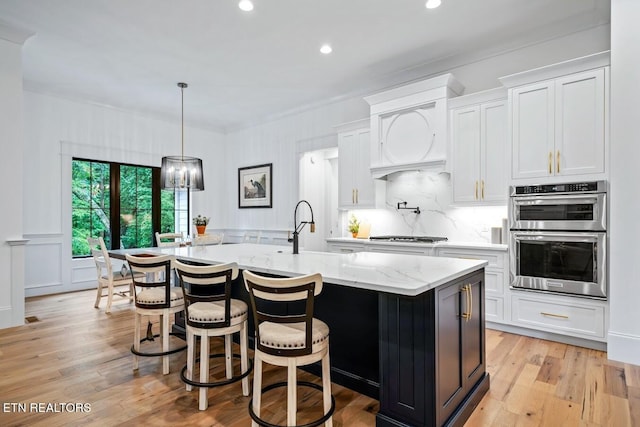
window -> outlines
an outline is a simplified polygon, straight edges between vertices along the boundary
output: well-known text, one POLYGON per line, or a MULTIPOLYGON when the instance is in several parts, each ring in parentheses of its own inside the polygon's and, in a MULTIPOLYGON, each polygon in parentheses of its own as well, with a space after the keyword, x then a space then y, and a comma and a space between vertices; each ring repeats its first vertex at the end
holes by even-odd
POLYGON ((72 256, 77 257, 91 255, 87 240, 89 236, 103 236, 108 248, 129 248, 153 246, 155 241, 155 231, 188 233, 189 221, 189 195, 187 191, 160 190, 159 168, 77 159, 72 160, 72 256))
POLYGON ((108 163, 81 161, 73 160, 72 165, 72 252, 73 256, 90 254, 87 238, 91 236, 103 236, 108 247, 110 247, 110 168, 108 163))

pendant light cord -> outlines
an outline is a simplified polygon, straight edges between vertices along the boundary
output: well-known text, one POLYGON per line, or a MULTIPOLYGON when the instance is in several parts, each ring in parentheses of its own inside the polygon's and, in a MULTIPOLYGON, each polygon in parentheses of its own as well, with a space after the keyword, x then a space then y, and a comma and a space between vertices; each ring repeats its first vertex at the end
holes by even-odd
POLYGON ((178 85, 181 89, 181 160, 184 161, 184 89, 189 86, 185 83, 180 82, 182 83, 178 83, 178 85))
POLYGON ((182 161, 184 161, 184 88, 185 87, 181 86, 181 151, 182 161))

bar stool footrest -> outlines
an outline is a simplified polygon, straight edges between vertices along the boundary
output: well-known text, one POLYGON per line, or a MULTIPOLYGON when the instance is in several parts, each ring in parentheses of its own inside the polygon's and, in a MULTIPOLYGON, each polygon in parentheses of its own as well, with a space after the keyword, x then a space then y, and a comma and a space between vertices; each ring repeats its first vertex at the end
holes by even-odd
MULTIPOLYGON (((198 387, 205 387, 209 388, 226 385, 239 381, 248 376, 252 372, 253 368, 253 359, 248 359, 249 363, 249 367, 245 372, 231 378, 214 382, 210 382, 204 383, 191 380, 185 377, 185 372, 187 369, 187 365, 185 364, 180 373, 180 377, 183 382, 190 385, 198 387)), ((215 354, 211 354, 208 358, 218 358, 227 356, 223 353, 219 353, 215 354)), ((235 358, 241 359, 241 355, 237 354, 231 355, 235 358)), ((196 358, 196 362, 200 362, 200 358, 196 358)))
MULTIPOLYGON (((155 357, 168 355, 176 353, 185 350, 187 347, 187 345, 170 350, 166 352, 147 353, 145 352, 136 351, 132 345, 130 351, 134 354, 138 356, 145 357, 155 357)), ((168 335, 172 336, 176 336, 184 339, 184 335, 182 334, 172 332, 168 335)), ((144 338, 139 341, 142 343, 149 340, 149 338, 144 338)), ((157 334, 152 336, 157 339, 161 335, 157 334)))
MULTIPOLYGON (((328 412, 318 419, 309 423, 295 426, 296 427, 316 427, 326 422, 333 414, 335 410, 335 399, 332 393, 331 398, 331 407, 328 412)), ((256 415, 253 410, 253 397, 249 402, 248 409, 250 417, 261 426, 268 427, 288 427, 285 425, 272 424, 263 420, 256 415)), ((264 393, 279 387, 285 387, 289 384, 286 382, 278 382, 262 388, 261 393, 264 393)), ((317 384, 305 381, 297 381, 297 386, 304 386, 316 389, 316 390, 323 391, 322 386, 317 384)))

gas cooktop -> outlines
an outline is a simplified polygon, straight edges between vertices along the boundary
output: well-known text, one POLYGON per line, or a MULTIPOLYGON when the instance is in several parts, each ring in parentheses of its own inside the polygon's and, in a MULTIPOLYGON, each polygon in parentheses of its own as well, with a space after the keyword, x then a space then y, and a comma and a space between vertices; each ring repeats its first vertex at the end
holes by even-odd
POLYGON ((368 239, 373 240, 387 241, 406 242, 410 242, 431 243, 449 240, 445 237, 425 236, 411 236, 389 235, 383 236, 372 236, 368 239))

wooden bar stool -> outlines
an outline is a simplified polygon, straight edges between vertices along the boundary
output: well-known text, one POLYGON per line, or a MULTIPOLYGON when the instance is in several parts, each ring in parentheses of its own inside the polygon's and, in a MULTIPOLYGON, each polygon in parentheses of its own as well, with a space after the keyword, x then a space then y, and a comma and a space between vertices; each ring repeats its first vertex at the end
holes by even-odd
POLYGON ((181 372, 181 378, 186 384, 187 391, 192 390, 192 386, 199 387, 199 410, 206 410, 208 406, 207 388, 226 385, 241 380, 243 396, 249 396, 249 383, 248 376, 252 369, 249 365, 248 352, 248 308, 246 302, 231 298, 231 287, 238 274, 238 267, 236 263, 213 265, 196 265, 175 261, 175 268, 182 288, 185 301, 187 346, 187 363, 181 372), (226 380, 209 382, 209 358, 225 356, 225 366, 226 380), (225 336, 225 353, 209 355, 209 340, 210 336, 225 336), (201 338, 200 363, 200 382, 193 381, 193 373, 195 358, 196 335, 201 338), (232 337, 238 331, 240 335, 240 355, 232 354, 232 337), (234 376, 233 374, 232 357, 241 357, 241 374, 234 376))
POLYGON ((320 320, 313 318, 314 297, 322 291, 322 277, 319 273, 291 278, 275 278, 260 276, 248 271, 242 271, 246 288, 249 293, 255 324, 254 382, 252 400, 249 404, 249 413, 253 421, 252 426, 275 426, 260 418, 261 402, 262 393, 282 386, 287 386, 287 426, 296 426, 297 400, 297 385, 310 387, 323 391, 323 417, 305 425, 305 427, 317 426, 323 423, 327 426, 332 426, 332 415, 335 409, 335 400, 331 392, 329 349, 329 327, 320 320), (262 362, 288 368, 288 382, 275 383, 262 388, 262 362), (296 367, 311 364, 321 360, 322 370, 322 387, 313 383, 296 381, 296 367), (304 309, 302 313, 284 315, 272 314, 276 305, 287 305, 287 313, 296 310, 289 304, 297 301, 304 301, 304 309))
POLYGON ((184 310, 184 301, 182 289, 171 285, 171 259, 170 255, 154 256, 135 256, 127 254, 126 259, 130 267, 134 287, 135 317, 134 341, 131 351, 134 355, 134 370, 138 370, 138 356, 148 357, 163 356, 163 374, 167 375, 169 371, 169 355, 184 350, 187 346, 171 349, 169 347, 169 335, 176 335, 170 332, 170 319, 173 314, 184 310), (141 340, 141 317, 146 316, 160 316, 160 323, 161 331, 160 335, 152 335, 150 321, 146 337, 141 340), (146 341, 151 341, 161 336, 162 352, 142 352, 139 345, 146 341))

